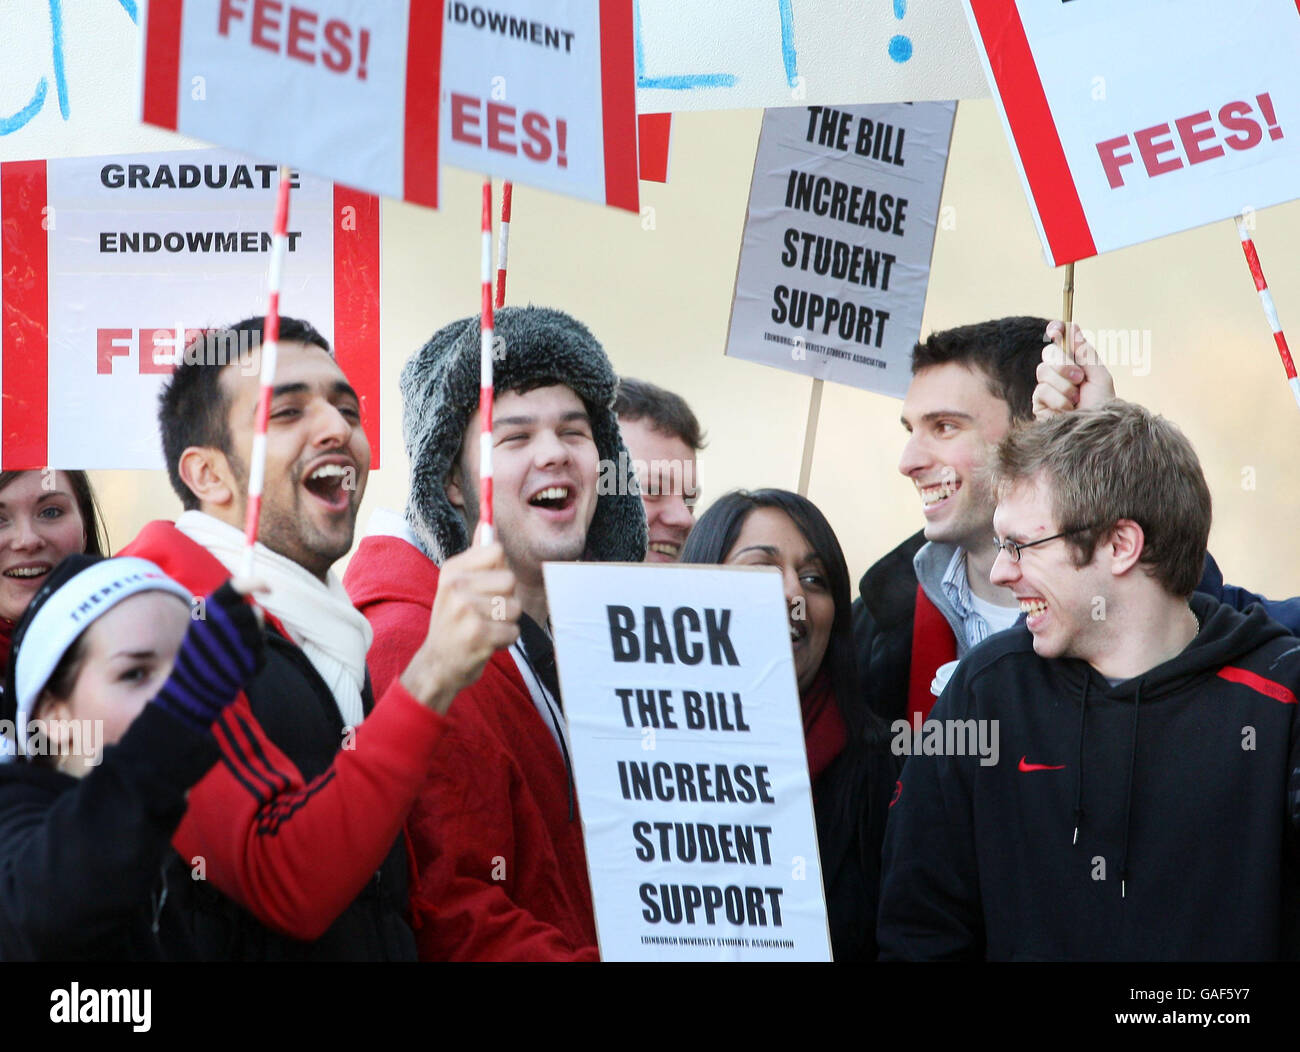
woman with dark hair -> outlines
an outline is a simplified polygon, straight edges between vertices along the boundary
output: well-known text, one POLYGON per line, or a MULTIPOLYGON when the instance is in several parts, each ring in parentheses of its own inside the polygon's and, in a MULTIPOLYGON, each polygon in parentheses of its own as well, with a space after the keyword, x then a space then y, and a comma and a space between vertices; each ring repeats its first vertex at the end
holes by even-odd
POLYGON ((16 628, 6 678, 4 720, 19 729, 0 765, 0 960, 136 960, 192 956, 184 922, 166 913, 165 863, 172 855, 171 838, 186 809, 186 793, 220 757, 210 729, 262 661, 262 636, 255 611, 231 581, 206 598, 201 617, 191 617, 191 594, 152 563, 138 558, 107 559, 77 554, 60 563, 33 597, 16 628))
POLYGON ((8 659, 13 629, 34 595, 56 565, 67 555, 81 553, 102 556, 109 554, 102 520, 86 471, 9 470, 0 472, 0 665, 8 659))
POLYGON ((855 660, 851 622, 851 590, 847 566, 836 536, 820 510, 805 498, 785 490, 768 489, 751 492, 737 491, 721 496, 698 521, 682 549, 681 562, 776 567, 782 574, 789 618, 795 671, 800 697, 833 954, 837 961, 876 959, 875 923, 885 821, 897 775, 897 765, 889 750, 887 726, 867 706, 855 660))

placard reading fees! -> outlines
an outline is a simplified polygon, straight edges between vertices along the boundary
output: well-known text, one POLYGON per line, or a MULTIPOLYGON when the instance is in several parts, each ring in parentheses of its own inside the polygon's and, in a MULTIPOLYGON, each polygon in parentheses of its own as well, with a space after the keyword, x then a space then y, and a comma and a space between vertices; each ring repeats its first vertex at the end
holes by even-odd
POLYGON ((638 211, 637 137, 631 0, 494 0, 486 4, 462 0, 447 0, 442 72, 442 157, 448 164, 632 211, 638 211))
POLYGON ((787 609, 778 573, 738 568, 566 563, 546 563, 544 573, 586 847, 601 956, 605 960, 827 961, 830 948, 801 715, 793 665, 787 609))
POLYGON ((1049 262, 1058 265, 1300 197, 1300 6, 1293 0, 1086 0, 1064 4, 1001 0, 964 0, 1049 262))
POLYGON ((910 356, 920 332, 955 102, 837 107, 813 106, 765 111, 756 157, 726 349, 726 355, 899 397, 905 394, 910 378, 910 356))

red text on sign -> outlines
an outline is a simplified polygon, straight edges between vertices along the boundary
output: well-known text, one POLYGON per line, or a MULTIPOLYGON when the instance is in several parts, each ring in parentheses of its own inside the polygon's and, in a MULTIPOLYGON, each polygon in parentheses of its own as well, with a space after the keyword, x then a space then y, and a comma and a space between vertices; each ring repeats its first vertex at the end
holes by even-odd
POLYGON ((355 29, 342 19, 334 18, 323 21, 315 11, 278 0, 220 0, 218 19, 218 34, 230 37, 234 22, 244 23, 249 33, 250 43, 254 46, 313 65, 319 60, 326 69, 341 74, 350 73, 355 66, 357 79, 366 80, 370 30, 363 28, 355 29))
POLYGON ((1255 104, 1244 101, 1231 101, 1220 107, 1215 116, 1205 110, 1167 122, 1097 143, 1096 148, 1111 189, 1124 186, 1123 166, 1135 164, 1134 146, 1149 178, 1225 156, 1225 148, 1237 151, 1248 150, 1264 142, 1266 131, 1269 140, 1283 139, 1284 133, 1278 122, 1270 95, 1263 93, 1255 97, 1255 104), (1254 116, 1256 105, 1262 122, 1254 116))
POLYGON ((524 111, 521 116, 515 107, 493 101, 484 102, 479 98, 452 92, 451 97, 451 138, 456 141, 513 155, 520 153, 531 160, 544 164, 554 158, 558 168, 567 168, 567 122, 563 119, 550 120, 538 111, 524 111))
MULTIPOLYGON (((119 357, 128 358, 137 351, 139 374, 172 374, 182 351, 204 335, 205 329, 184 329, 183 346, 178 349, 175 328, 142 329, 137 331, 129 328, 98 328, 96 334, 97 374, 113 374, 114 360, 119 357)), ((228 360, 239 360, 235 357, 228 360)))

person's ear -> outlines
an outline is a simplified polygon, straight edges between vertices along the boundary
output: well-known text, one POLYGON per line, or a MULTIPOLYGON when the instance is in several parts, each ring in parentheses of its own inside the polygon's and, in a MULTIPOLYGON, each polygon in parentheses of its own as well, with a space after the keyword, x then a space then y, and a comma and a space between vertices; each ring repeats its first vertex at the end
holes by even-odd
POLYGON ((44 723, 46 739, 46 754, 61 758, 65 757, 71 744, 68 738, 70 731, 70 722, 74 718, 69 700, 56 698, 47 688, 38 698, 32 709, 32 720, 38 720, 44 723))
POLYGON ((445 484, 445 492, 450 503, 462 513, 465 507, 462 470, 458 460, 452 468, 445 484))
POLYGON ((178 472, 181 479, 203 506, 227 507, 235 502, 238 489, 228 459, 224 453, 213 447, 190 446, 183 451, 178 461, 178 472))
POLYGON ((1143 529, 1136 521, 1121 518, 1113 527, 1106 542, 1110 552, 1109 559, 1111 573, 1115 576, 1122 576, 1139 563, 1145 544, 1145 537, 1143 529))

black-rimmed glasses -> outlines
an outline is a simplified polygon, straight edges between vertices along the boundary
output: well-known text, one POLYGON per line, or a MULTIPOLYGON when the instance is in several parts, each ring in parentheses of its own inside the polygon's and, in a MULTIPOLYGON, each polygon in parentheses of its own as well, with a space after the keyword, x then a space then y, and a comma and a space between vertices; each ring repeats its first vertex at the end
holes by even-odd
POLYGON ((1004 551, 1008 554, 1012 561, 1019 562, 1022 549, 1035 547, 1056 539, 1097 528, 1095 524, 1066 531, 1028 543, 1020 543, 1008 540, 999 540, 995 534, 994 542, 999 551, 1004 551))

